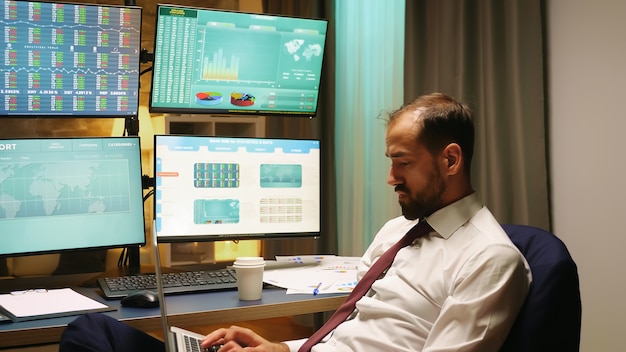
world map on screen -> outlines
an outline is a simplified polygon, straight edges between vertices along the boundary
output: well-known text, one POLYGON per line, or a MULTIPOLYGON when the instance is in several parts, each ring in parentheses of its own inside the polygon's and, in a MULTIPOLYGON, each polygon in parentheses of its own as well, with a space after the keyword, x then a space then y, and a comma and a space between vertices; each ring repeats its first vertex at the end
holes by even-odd
POLYGON ((124 160, 96 160, 88 162, 52 162, 0 163, 0 219, 8 219, 20 217, 31 217, 52 216, 122 212, 128 212, 131 208, 128 173, 128 163, 124 160))
POLYGON ((294 61, 300 61, 303 56, 307 61, 314 57, 319 57, 322 53, 322 46, 318 43, 306 43, 304 39, 294 39, 284 44, 286 50, 292 57, 294 61))

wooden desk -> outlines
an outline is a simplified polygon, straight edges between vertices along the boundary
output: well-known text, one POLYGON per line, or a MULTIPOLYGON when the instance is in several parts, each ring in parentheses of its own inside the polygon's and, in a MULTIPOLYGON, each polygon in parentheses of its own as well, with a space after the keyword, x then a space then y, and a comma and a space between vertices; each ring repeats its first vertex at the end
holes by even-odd
MULTIPOLYGON (((237 291, 229 291, 166 296, 169 324, 183 327, 234 322, 322 312, 335 310, 344 300, 346 295, 337 294, 329 295, 287 295, 283 289, 264 289, 262 299, 258 301, 239 301, 237 291)), ((66 325, 77 316, 68 317, 45 319, 25 322, 0 324, 0 348, 58 342, 66 325)), ((160 308, 133 308, 121 307, 118 300, 106 300, 99 295, 100 289, 70 286, 82 294, 116 308, 115 311, 103 313, 144 331, 161 330, 160 308)), ((45 285, 45 281, 34 287, 34 281, 27 284, 13 285, 13 289, 22 289, 38 287, 54 288, 54 286, 45 285)), ((0 279, 0 290, 6 292, 7 283, 0 279)), ((90 276, 83 276, 83 282, 90 276)))

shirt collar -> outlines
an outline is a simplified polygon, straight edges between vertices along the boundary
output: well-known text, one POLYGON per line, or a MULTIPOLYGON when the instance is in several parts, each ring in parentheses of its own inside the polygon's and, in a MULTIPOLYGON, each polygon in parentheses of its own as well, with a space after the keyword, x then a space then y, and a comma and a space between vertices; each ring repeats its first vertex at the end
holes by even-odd
POLYGON ((445 207, 438 210, 425 219, 435 231, 442 237, 446 239, 450 237, 456 230, 462 226, 479 211, 482 209, 483 205, 476 191, 473 193, 445 207))

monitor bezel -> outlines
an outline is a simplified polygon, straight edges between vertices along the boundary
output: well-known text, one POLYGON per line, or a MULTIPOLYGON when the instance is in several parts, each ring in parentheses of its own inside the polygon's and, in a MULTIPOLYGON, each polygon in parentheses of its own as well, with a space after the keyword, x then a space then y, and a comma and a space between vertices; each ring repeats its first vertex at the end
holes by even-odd
POLYGON ((205 109, 187 107, 183 108, 178 108, 157 106, 153 106, 153 90, 155 77, 154 72, 154 64, 153 67, 149 97, 148 108, 151 113, 182 114, 196 114, 208 116, 282 116, 288 118, 307 118, 311 119, 317 117, 320 109, 321 91, 322 84, 324 77, 324 67, 326 63, 326 46, 328 42, 328 28, 329 20, 322 18, 306 17, 289 15, 260 13, 203 7, 198 6, 180 5, 168 3, 158 3, 156 8, 153 53, 156 59, 157 33, 160 7, 171 7, 175 8, 226 13, 231 13, 247 15, 259 15, 280 18, 289 18, 318 21, 322 21, 326 23, 326 30, 319 75, 319 82, 318 95, 314 110, 307 112, 302 112, 282 110, 268 110, 260 109, 250 110, 209 108, 205 109))
POLYGON ((74 5, 101 8, 116 8, 131 9, 139 12, 139 38, 137 50, 137 65, 136 69, 137 73, 136 81, 137 85, 137 93, 134 98, 128 100, 134 102, 134 112, 132 108, 127 112, 114 111, 110 114, 106 113, 105 114, 73 113, 69 114, 65 113, 32 113, 28 112, 20 113, 10 113, 0 109, 0 121, 3 119, 38 119, 61 118, 83 118, 96 119, 101 118, 105 119, 118 118, 136 118, 139 114, 141 89, 140 91, 141 81, 140 73, 141 63, 141 41, 143 18, 143 8, 139 6, 131 5, 107 4, 78 2, 72 2, 65 0, 58 1, 44 0, 5 0, 2 2, 41 3, 53 4, 74 5))
MULTIPOLYGON (((231 139, 256 139, 279 140, 292 140, 317 141, 320 147, 319 152, 319 193, 318 197, 319 201, 319 231, 266 233, 267 232, 232 234, 214 234, 192 235, 159 235, 156 229, 152 232, 157 236, 160 243, 208 242, 228 241, 251 240, 276 239, 305 238, 319 238, 322 234, 322 198, 324 186, 322 180, 323 171, 322 168, 322 147, 320 139, 312 138, 286 138, 282 137, 278 138, 264 137, 224 136, 195 135, 181 134, 173 135, 171 134, 154 134, 153 170, 157 171, 157 154, 156 149, 157 143, 157 139, 163 137, 217 138, 221 137, 231 139)), ((155 173, 154 178, 153 214, 153 224, 156 224, 157 210, 157 176, 155 173)))
MULTIPOLYGON (((123 243, 110 244, 99 246, 81 247, 31 251, 7 253, 0 253, 0 258, 8 258, 50 254, 57 254, 79 252, 86 251, 116 249, 119 248, 137 247, 145 246, 147 242, 146 233, 145 214, 145 204, 142 187, 141 198, 134 201, 141 201, 141 211, 144 221, 141 222, 141 235, 137 235, 139 241, 131 241, 123 243)), ((6 141, 27 140, 65 140, 94 139, 115 141, 116 140, 134 140, 139 147, 137 157, 140 163, 139 178, 142 178, 141 151, 139 136, 82 136, 80 137, 22 137, 16 138, 0 137, 0 144, 6 141)))

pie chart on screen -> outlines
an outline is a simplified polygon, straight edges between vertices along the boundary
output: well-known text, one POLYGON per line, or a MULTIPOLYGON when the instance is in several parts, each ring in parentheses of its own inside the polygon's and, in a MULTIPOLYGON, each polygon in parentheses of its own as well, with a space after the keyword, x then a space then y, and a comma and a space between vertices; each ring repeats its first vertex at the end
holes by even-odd
POLYGON ((223 101, 223 97, 221 93, 217 92, 199 92, 195 94, 196 98, 196 101, 198 104, 207 106, 208 105, 215 105, 219 104, 223 101))
POLYGON ((245 106, 251 106, 253 105, 255 101, 255 97, 252 95, 247 93, 233 92, 232 92, 230 97, 230 101, 232 105, 244 107, 245 106))

